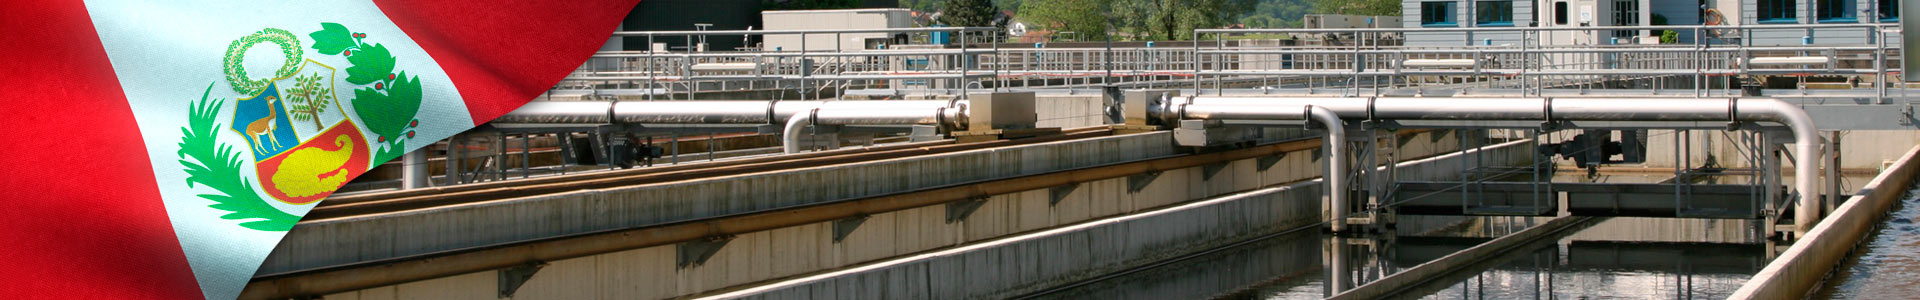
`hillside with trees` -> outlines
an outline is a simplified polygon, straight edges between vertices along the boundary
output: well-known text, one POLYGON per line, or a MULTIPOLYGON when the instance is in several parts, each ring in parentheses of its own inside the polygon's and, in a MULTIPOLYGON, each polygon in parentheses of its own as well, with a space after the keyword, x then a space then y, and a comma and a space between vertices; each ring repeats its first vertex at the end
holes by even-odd
POLYGON ((1241 25, 1251 28, 1286 28, 1301 27, 1301 16, 1312 13, 1363 15, 1400 15, 1400 1, 1386 0, 899 0, 900 7, 929 12, 940 12, 949 7, 965 8, 966 12, 954 20, 977 20, 983 2, 991 2, 996 11, 1013 11, 1018 19, 1037 29, 1061 32, 1076 32, 1083 40, 1101 40, 1111 28, 1116 40, 1189 40, 1195 28, 1219 28, 1241 25))

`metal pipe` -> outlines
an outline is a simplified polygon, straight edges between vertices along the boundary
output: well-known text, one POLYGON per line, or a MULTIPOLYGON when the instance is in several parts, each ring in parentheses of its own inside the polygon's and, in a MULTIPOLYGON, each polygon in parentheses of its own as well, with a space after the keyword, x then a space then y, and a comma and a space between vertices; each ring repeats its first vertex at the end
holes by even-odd
POLYGON ((404 155, 402 161, 402 185, 401 189, 411 189, 424 188, 429 186, 429 169, 427 153, 427 149, 421 148, 404 155))
POLYGON ((796 115, 792 117, 788 118, 784 129, 782 139, 784 153, 791 154, 800 152, 801 148, 799 144, 803 129, 813 123, 815 113, 819 112, 819 108, 815 108, 806 113, 796 115))
MULTIPOLYGON (((781 124, 793 115, 814 109, 871 111, 878 110, 904 110, 930 112, 949 108, 951 101, 931 100, 909 101, 644 101, 621 102, 614 104, 603 102, 574 102, 540 101, 532 102, 495 120, 502 123, 566 123, 599 124, 609 123, 609 116, 622 123, 651 124, 781 124)), ((964 104, 955 112, 964 115, 964 104)))
POLYGON ((1316 105, 1211 105, 1199 104, 1192 100, 1183 104, 1164 103, 1170 106, 1162 111, 1178 114, 1180 119, 1235 120, 1305 120, 1319 123, 1325 127, 1327 134, 1323 140, 1328 168, 1323 178, 1327 184, 1326 191, 1332 212, 1332 219, 1329 226, 1333 232, 1343 232, 1346 224, 1348 206, 1347 195, 1348 188, 1347 177, 1349 173, 1348 168, 1346 132, 1341 117, 1332 110, 1316 105))
POLYGON ((799 143, 801 129, 811 125, 937 125, 956 130, 965 130, 969 121, 967 104, 953 101, 924 100, 919 101, 650 101, 609 103, 605 102, 533 102, 495 120, 504 123, 559 123, 604 124, 613 122, 639 124, 785 124, 783 135, 785 153, 800 152, 799 143))
POLYGON ((1328 132, 1322 144, 1327 148, 1326 155, 1330 170, 1324 177, 1328 185, 1328 194, 1331 202, 1334 218, 1330 225, 1333 232, 1342 232, 1346 224, 1348 202, 1347 197, 1348 185, 1347 181, 1348 169, 1345 130, 1342 120, 1332 111, 1323 107, 1310 105, 1306 107, 1309 117, 1325 126, 1328 132))
POLYGON ((1795 137, 1795 189, 1798 194, 1795 218, 1797 232, 1805 232, 1819 220, 1821 204, 1817 195, 1823 142, 1813 121, 1803 110, 1793 104, 1770 98, 1738 98, 1716 99, 1685 98, 1453 98, 1385 97, 1325 98, 1256 98, 1190 97, 1175 110, 1162 110, 1168 112, 1203 109, 1210 105, 1241 106, 1241 110, 1249 110, 1244 106, 1277 106, 1280 111, 1303 105, 1323 108, 1344 119, 1407 120, 1532 120, 1607 121, 1695 121, 1774 122, 1789 126, 1795 137))

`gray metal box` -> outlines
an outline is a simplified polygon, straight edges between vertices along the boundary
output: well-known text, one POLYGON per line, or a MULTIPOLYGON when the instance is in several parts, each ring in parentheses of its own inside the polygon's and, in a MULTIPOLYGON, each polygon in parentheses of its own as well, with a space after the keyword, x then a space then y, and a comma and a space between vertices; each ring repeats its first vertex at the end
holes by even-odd
POLYGON ((1033 92, 1005 92, 1003 93, 981 93, 969 94, 967 98, 969 107, 969 131, 1017 129, 1028 129, 1035 128, 1038 120, 1036 111, 1035 96, 1033 92))

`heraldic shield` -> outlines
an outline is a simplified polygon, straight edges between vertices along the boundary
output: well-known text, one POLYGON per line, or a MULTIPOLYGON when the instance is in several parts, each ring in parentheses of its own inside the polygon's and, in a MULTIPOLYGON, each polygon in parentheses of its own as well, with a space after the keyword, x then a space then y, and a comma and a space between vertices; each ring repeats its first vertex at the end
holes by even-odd
MULTIPOLYGON (((289 111, 314 110, 297 105, 289 106, 278 84, 269 82, 260 92, 252 97, 237 101, 230 129, 243 135, 251 147, 257 179, 268 195, 281 202, 296 205, 313 203, 324 198, 353 178, 368 170, 372 154, 366 139, 358 125, 342 114, 334 123, 316 132, 303 134, 295 127, 309 122, 295 122, 294 118, 290 118, 289 111)), ((304 118, 316 125, 325 118, 313 116, 304 118)))

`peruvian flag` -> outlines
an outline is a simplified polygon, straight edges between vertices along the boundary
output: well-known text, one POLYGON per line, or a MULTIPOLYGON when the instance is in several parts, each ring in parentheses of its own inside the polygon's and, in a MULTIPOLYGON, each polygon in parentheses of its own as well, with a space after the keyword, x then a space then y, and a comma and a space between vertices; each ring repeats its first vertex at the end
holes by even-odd
POLYGON ((12 0, 0 4, 0 146, 0 278, 0 290, 11 297, 109 299, 235 298, 277 242, 308 210, 346 182, 377 165, 511 111, 553 85, 605 43, 614 27, 639 0, 528 1, 440 0, 308 1, 158 0, 12 0))

